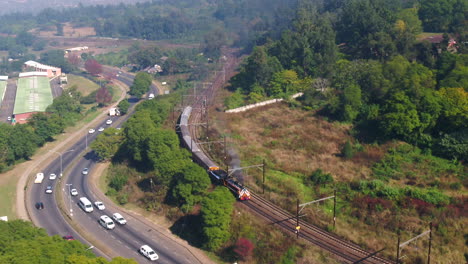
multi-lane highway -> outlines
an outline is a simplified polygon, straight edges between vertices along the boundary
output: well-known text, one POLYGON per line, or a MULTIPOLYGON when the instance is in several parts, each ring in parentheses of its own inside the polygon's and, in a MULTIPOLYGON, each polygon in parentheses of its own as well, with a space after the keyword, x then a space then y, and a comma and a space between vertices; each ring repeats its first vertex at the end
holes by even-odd
MULTIPOLYGON (((90 213, 84 212, 78 205, 79 197, 86 197, 93 203, 98 200, 99 195, 93 192, 88 182, 88 178, 92 175, 94 166, 96 162, 96 157, 89 147, 90 142, 99 134, 98 127, 108 128, 104 120, 94 127, 95 133, 89 134, 87 129, 77 143, 68 149, 60 153, 56 153, 57 158, 51 161, 47 167, 42 171, 45 176, 41 184, 30 183, 26 204, 30 215, 35 224, 46 229, 50 235, 71 235, 85 243, 89 243, 72 228, 69 223, 86 233, 85 237, 92 237, 92 241, 97 241, 95 252, 100 255, 118 255, 128 258, 133 258, 140 263, 144 263, 148 260, 138 253, 139 247, 146 244, 153 248, 159 256, 159 263, 201 263, 194 255, 183 246, 177 243, 162 232, 156 230, 144 220, 120 210, 116 205, 106 204, 106 209, 101 211, 94 207, 94 211, 90 213), (116 224, 115 230, 107 230, 98 224, 99 217, 105 214, 111 217, 114 212, 120 212, 127 220, 127 225, 116 224), (56 197, 62 197, 66 209, 62 211, 58 208, 56 197), (69 196, 69 188, 78 190, 78 196, 69 196), (53 193, 48 195, 45 191, 48 185, 53 186, 53 193), (40 210, 35 208, 36 202, 42 202, 45 207, 40 210), (60 179, 61 165, 60 155, 63 163, 64 176, 60 179), (56 180, 49 180, 50 173, 54 173, 58 176, 56 180), (89 168, 89 172, 86 176, 81 171, 85 168, 89 168), (60 192, 60 196, 55 193, 60 192), (69 211, 71 205, 72 212, 69 211)), ((117 79, 127 85, 131 85, 133 75, 120 73, 117 79)), ((112 117, 113 122, 111 126, 120 127, 124 121, 130 117, 129 114, 122 117, 112 117)), ((137 100, 132 100, 132 107, 137 100)), ((157 92, 153 86, 151 90, 157 92)))

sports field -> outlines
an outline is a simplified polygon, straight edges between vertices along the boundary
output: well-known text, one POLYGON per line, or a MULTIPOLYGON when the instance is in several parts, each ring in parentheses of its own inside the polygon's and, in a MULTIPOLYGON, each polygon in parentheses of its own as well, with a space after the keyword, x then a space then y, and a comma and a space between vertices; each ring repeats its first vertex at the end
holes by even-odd
POLYGON ((7 81, 1 80, 0 81, 0 106, 2 103, 3 99, 7 84, 7 81))
POLYGON ((48 78, 43 76, 34 76, 30 77, 24 77, 18 79, 18 87, 15 102, 14 110, 14 114, 18 114, 38 111, 42 112, 53 102, 53 98, 48 78))

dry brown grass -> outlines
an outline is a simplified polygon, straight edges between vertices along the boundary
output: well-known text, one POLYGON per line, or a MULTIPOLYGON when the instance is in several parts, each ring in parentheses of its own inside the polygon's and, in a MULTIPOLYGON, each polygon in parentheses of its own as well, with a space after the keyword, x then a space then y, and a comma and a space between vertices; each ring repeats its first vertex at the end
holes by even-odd
POLYGON ((308 175, 319 168, 326 172, 331 173, 336 181, 348 181, 358 179, 368 178, 371 172, 368 166, 382 157, 383 152, 375 147, 367 146, 365 152, 358 154, 353 160, 346 160, 340 157, 341 147, 347 140, 353 140, 349 134, 350 126, 337 123, 332 123, 314 116, 309 112, 290 108, 283 104, 276 104, 270 106, 239 114, 227 115, 228 121, 228 130, 237 137, 236 144, 243 147, 237 149, 241 152, 242 160, 255 160, 261 157, 274 164, 275 169, 290 173, 294 172, 308 175))

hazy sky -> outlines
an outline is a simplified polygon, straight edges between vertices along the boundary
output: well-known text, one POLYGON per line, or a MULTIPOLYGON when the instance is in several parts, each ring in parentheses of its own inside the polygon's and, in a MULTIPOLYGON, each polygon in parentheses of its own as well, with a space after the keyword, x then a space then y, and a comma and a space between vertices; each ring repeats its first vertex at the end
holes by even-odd
POLYGON ((129 3, 144 2, 150 0, 0 0, 0 14, 4 14, 8 13, 17 12, 36 13, 45 8, 50 7, 54 8, 69 7, 73 7, 77 6, 80 2, 84 5, 95 5, 100 4, 104 5, 108 4, 129 3))

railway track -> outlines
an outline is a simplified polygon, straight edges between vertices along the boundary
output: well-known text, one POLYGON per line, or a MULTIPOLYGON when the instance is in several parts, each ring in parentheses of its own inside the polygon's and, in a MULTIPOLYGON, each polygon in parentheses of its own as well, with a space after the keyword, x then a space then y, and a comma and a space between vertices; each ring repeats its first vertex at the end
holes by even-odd
MULTIPOLYGON (((320 247, 334 254, 346 263, 363 263, 376 264, 381 263, 386 264, 395 263, 395 262, 378 257, 374 254, 363 249, 359 246, 343 239, 334 234, 330 233, 304 221, 300 221, 300 226, 299 237, 304 239, 311 243, 320 247)), ((256 214, 271 222, 270 224, 279 226, 292 234, 296 235, 296 217, 288 212, 259 195, 251 192, 252 200, 241 202, 247 207, 256 214)))
MULTIPOLYGON (((363 249, 359 246, 336 235, 321 229, 311 224, 301 221, 300 226, 299 237, 334 254, 344 263, 387 264, 392 264, 396 262, 376 256, 377 252, 370 252, 363 249)), ((252 197, 251 200, 242 202, 242 206, 246 207, 254 213, 262 217, 267 221, 271 221, 271 224, 278 226, 287 232, 296 235, 296 218, 290 213, 257 194, 251 192, 252 197)), ((191 114, 189 120, 189 124, 203 124, 207 121, 203 119, 205 112, 216 94, 216 90, 222 87, 225 81, 222 75, 216 74, 211 86, 203 90, 192 100, 191 104, 194 110, 191 114)), ((228 56, 225 68, 225 78, 228 79, 234 74, 235 69, 240 61, 233 56, 228 56)), ((188 130, 193 141, 198 142, 202 134, 201 130, 199 125, 189 125, 188 130)), ((199 149, 208 157, 210 156, 203 146, 197 144, 199 149)))

